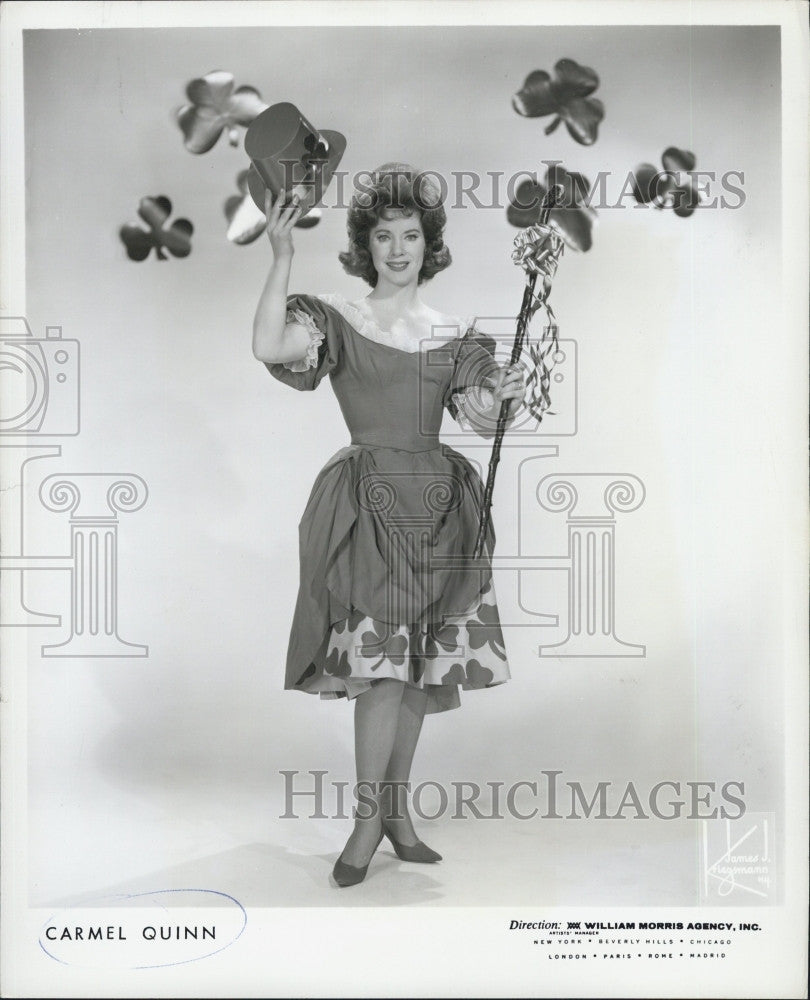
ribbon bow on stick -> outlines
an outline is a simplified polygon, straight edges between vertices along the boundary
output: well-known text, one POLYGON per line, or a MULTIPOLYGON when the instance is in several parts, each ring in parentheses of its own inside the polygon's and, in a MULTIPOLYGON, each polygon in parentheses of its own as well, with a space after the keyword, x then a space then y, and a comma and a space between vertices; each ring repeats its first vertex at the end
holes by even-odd
POLYGON ((550 290, 550 282, 556 271, 558 260, 562 250, 563 241, 557 232, 546 224, 541 223, 524 229, 515 236, 512 261, 531 274, 544 276, 544 291, 546 296, 550 290))
POLYGON ((564 251, 564 242, 561 236, 547 224, 537 224, 521 231, 515 238, 512 260, 526 271, 528 281, 530 276, 542 277, 542 286, 540 292, 534 295, 529 310, 529 322, 542 306, 549 319, 537 344, 529 344, 529 353, 533 363, 527 382, 528 391, 527 408, 539 423, 550 406, 549 388, 551 379, 551 369, 546 360, 550 354, 554 359, 558 350, 558 327, 548 299, 559 259, 564 251))
MULTIPOLYGON (((545 360, 549 352, 557 349, 557 326, 547 300, 559 258, 563 251, 564 244, 558 233, 548 225, 549 212, 564 192, 558 184, 549 189, 542 202, 539 222, 519 232, 514 241, 512 260, 526 271, 526 281, 510 363, 515 366, 520 358, 527 335, 530 320, 541 307, 545 307, 549 322, 538 345, 529 348, 535 366, 527 382, 530 389, 529 411, 540 421, 550 402, 548 391, 550 372, 545 360), (542 276, 541 292, 534 294, 538 276, 542 276)), ((504 400, 501 405, 488 470, 488 476, 479 514, 479 527, 474 552, 474 559, 481 556, 489 523, 494 482, 509 411, 509 400, 504 400)))

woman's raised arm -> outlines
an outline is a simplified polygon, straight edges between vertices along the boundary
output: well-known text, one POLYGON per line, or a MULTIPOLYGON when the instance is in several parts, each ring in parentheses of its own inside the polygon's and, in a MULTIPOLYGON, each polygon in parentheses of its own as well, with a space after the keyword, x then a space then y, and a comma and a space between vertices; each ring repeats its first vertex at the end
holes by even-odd
POLYGON ((268 188, 265 195, 265 209, 267 217, 267 231, 273 251, 274 259, 257 307, 253 325, 253 353, 258 360, 268 363, 282 363, 300 360, 306 356, 311 336, 303 325, 296 323, 287 323, 287 300, 289 280, 294 250, 291 232, 301 214, 298 196, 294 197, 288 206, 282 210, 285 193, 282 189, 274 204, 268 188))

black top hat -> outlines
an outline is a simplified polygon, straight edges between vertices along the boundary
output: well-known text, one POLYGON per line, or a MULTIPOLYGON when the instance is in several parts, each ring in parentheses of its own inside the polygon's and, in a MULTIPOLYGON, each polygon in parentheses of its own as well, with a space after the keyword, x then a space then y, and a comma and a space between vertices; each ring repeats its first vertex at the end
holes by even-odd
POLYGON ((252 162, 248 172, 248 189, 256 205, 265 212, 265 190, 269 187, 275 198, 283 188, 287 196, 296 188, 304 214, 321 199, 346 148, 346 139, 341 133, 327 130, 316 130, 292 103, 282 102, 271 106, 257 116, 247 130, 244 141, 245 149, 252 162))

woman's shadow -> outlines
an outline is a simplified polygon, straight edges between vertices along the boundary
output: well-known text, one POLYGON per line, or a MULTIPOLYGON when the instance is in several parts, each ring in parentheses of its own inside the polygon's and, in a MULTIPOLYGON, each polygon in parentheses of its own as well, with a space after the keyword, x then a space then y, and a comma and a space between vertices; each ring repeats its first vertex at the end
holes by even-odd
POLYGON ((440 865, 418 865, 401 862, 391 850, 380 846, 372 859, 365 880, 357 886, 338 888, 330 875, 338 854, 295 851, 276 843, 256 842, 198 858, 77 896, 47 901, 50 906, 109 906, 110 898, 176 890, 206 890, 227 894, 246 908, 329 906, 416 906, 439 901, 445 897, 444 885, 432 874, 440 865))

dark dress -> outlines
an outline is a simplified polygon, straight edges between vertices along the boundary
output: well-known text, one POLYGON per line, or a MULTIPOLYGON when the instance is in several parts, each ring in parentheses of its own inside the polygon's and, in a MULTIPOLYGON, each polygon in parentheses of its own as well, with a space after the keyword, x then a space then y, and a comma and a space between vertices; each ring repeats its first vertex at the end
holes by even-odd
MULTIPOLYGON (((475 330, 450 337, 446 328, 421 346, 406 335, 383 332, 365 309, 336 296, 292 295, 288 300, 288 320, 302 323, 310 332, 310 350, 303 361, 265 365, 274 377, 298 390, 313 390, 328 374, 351 435, 351 444, 335 454, 318 475, 299 526, 300 584, 287 655, 285 687, 329 697, 353 697, 368 689, 375 679, 391 677, 426 690, 429 713, 459 706, 459 689, 489 688, 510 678, 487 557, 470 566, 478 525, 482 481, 468 459, 438 440, 444 407, 463 423, 466 395, 484 387, 499 367, 475 330)), ((490 529, 486 550, 491 553, 494 538, 490 529)))

